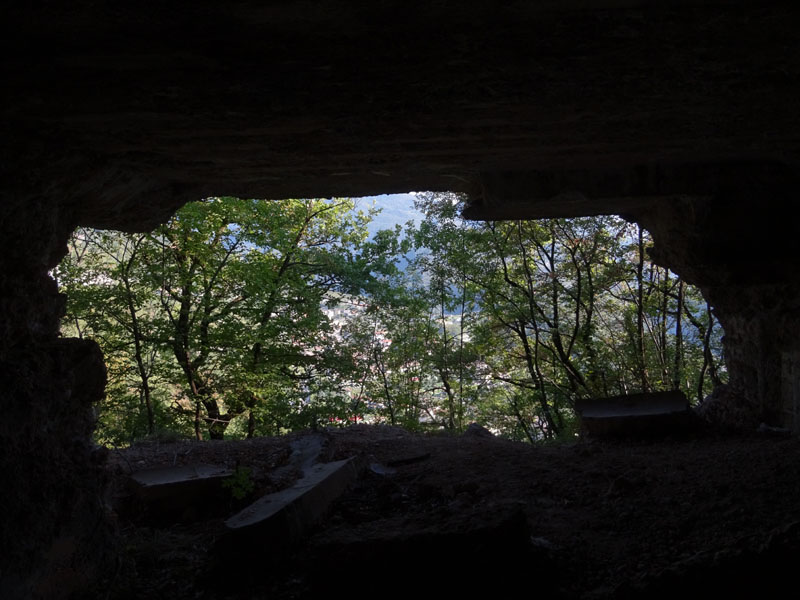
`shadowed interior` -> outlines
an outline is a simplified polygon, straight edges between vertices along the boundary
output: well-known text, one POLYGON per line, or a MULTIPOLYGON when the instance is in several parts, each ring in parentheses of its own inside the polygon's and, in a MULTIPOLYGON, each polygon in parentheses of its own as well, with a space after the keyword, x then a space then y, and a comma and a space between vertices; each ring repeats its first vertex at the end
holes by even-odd
POLYGON ((62 598, 94 578, 113 542, 102 508, 102 453, 91 446, 92 406, 104 393, 104 361, 95 343, 58 337, 64 302, 48 273, 66 253, 66 240, 77 224, 143 232, 168 218, 183 203, 213 194, 263 198, 353 196, 420 190, 459 190, 472 195, 467 215, 480 220, 618 213, 645 226, 654 237, 653 259, 702 288, 724 326, 730 383, 704 405, 707 418, 731 427, 794 426, 800 383, 799 228, 794 213, 800 143, 800 54, 797 41, 800 9, 793 3, 683 1, 667 5, 646 1, 438 2, 419 9, 388 0, 361 7, 342 2, 201 2, 75 3, 66 8, 22 3, 6 10, 2 37, 3 72, 0 240, 0 374, 3 379, 0 469, 2 500, 0 596, 62 598))

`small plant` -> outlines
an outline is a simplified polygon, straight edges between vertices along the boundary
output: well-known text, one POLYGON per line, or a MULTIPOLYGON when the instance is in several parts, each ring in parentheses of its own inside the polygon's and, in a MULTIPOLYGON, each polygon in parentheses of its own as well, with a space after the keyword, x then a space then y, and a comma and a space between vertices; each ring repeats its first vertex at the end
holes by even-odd
POLYGON ((230 490, 232 497, 238 500, 242 500, 255 489, 255 484, 251 476, 251 472, 250 468, 237 466, 233 474, 222 482, 223 487, 230 490))

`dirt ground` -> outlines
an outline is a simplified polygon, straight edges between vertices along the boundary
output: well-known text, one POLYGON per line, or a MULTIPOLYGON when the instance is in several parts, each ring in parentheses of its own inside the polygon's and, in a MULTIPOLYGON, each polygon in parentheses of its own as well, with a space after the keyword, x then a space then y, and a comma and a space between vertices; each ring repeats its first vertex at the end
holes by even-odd
POLYGON ((500 439, 478 430, 456 436, 412 434, 396 427, 359 426, 273 438, 226 442, 152 441, 110 453, 108 464, 122 543, 121 558, 98 592, 108 598, 314 598, 337 589, 351 598, 390 594, 437 598, 450 593, 499 597, 524 592, 550 598, 664 598, 692 592, 769 595, 791 580, 800 540, 800 445, 795 438, 771 432, 732 436, 706 432, 655 440, 582 440, 568 445, 536 447, 500 439), (221 553, 215 550, 226 518, 262 494, 290 486, 300 474, 290 463, 291 444, 304 436, 317 436, 322 443, 319 463, 358 456, 364 468, 356 482, 333 503, 326 517, 299 543, 288 546, 280 540, 261 539, 256 545, 221 553), (249 494, 239 501, 231 496, 166 522, 152 524, 143 512, 129 509, 128 474, 153 466, 208 463, 249 469, 241 489, 249 494))

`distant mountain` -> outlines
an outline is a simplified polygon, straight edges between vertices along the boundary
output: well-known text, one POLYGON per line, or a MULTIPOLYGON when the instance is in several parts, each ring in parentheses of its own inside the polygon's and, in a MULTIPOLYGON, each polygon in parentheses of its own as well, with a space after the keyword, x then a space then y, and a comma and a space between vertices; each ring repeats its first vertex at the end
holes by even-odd
POLYGON ((425 216, 414 208, 414 194, 408 193, 366 197, 358 199, 358 207, 364 209, 370 206, 374 200, 375 207, 382 210, 367 227, 371 236, 381 229, 393 229, 396 224, 403 226, 410 220, 417 222, 421 221, 425 216))
MULTIPOLYGON (((379 213, 368 226, 368 230, 370 237, 382 229, 393 229, 397 224, 404 228, 408 221, 413 221, 417 224, 425 217, 422 213, 414 209, 414 194, 408 193, 357 198, 356 209, 367 210, 373 203, 376 208, 380 209, 379 213)), ((408 264, 416 255, 413 249, 403 256, 398 267, 404 271, 408 264)))

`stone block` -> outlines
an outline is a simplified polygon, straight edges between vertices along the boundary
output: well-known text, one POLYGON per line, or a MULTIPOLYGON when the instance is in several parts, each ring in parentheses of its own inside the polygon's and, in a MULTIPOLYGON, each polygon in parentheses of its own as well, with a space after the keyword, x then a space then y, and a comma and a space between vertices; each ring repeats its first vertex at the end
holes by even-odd
POLYGON ((135 498, 134 511, 149 521, 188 521, 205 516, 220 506, 225 507, 225 492, 222 486, 222 481, 233 474, 233 470, 225 466, 201 464, 141 470, 133 473, 130 479, 135 498))
POLYGON ((686 431, 692 423, 687 397, 681 391, 665 391, 580 400, 576 402, 576 410, 580 416, 582 433, 594 437, 633 436, 652 436, 686 431))

